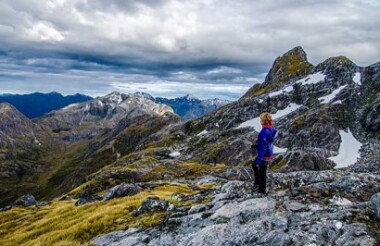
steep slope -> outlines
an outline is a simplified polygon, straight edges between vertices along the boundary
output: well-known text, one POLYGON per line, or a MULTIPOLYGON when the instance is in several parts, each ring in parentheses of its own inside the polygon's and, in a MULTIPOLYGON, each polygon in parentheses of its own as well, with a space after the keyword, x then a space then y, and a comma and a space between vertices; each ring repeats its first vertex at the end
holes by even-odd
POLYGON ((6 150, 2 150, 3 155, 6 160, 2 163, 1 175, 8 177, 2 180, 6 186, 2 186, 0 193, 9 195, 3 195, 0 200, 0 205, 16 199, 21 194, 31 192, 39 198, 53 198, 69 190, 85 181, 86 176, 96 171, 102 167, 115 161, 118 155, 134 151, 138 146, 139 141, 165 126, 179 120, 170 107, 158 104, 141 97, 114 92, 106 96, 98 98, 88 102, 70 105, 65 108, 48 114, 43 117, 32 122, 8 104, 2 107, 2 123, 1 128, 2 143, 7 144, 6 150), (14 143, 9 147, 9 142, 14 143), (33 143, 28 145, 23 143, 33 143))
POLYGON ((36 160, 44 150, 44 146, 43 145, 48 136, 44 135, 44 128, 41 127, 35 124, 10 104, 6 103, 0 103, 0 189, 0 204, 4 201, 13 200, 32 189, 35 185, 31 179, 25 177, 25 175, 38 172, 41 168, 41 166, 36 160), (22 184, 22 189, 17 188, 17 184, 22 184))
POLYGON ((53 110, 59 109, 73 103, 77 103, 87 101, 93 98, 88 96, 79 94, 64 96, 56 92, 52 92, 50 93, 36 93, 21 95, 6 94, 0 95, 0 102, 7 102, 11 104, 17 108, 22 113, 29 118, 35 118, 40 116, 53 110))
POLYGON ((7 103, 0 103, 0 122, 1 120, 0 128, 1 136, 0 141, 0 145, 3 146, 10 144, 16 139, 19 139, 25 141, 31 140, 33 137, 33 132, 34 126, 33 122, 26 117, 13 106, 7 103))

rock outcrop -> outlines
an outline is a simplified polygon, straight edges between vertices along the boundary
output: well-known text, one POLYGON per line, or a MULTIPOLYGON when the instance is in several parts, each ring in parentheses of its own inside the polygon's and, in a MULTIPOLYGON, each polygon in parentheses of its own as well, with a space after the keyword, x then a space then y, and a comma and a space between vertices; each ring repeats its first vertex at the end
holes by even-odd
MULTIPOLYGON (((104 245, 289 245, 347 245, 352 243, 356 245, 377 245, 374 229, 370 227, 371 223, 366 224, 377 210, 377 195, 372 196, 371 203, 365 202, 380 189, 376 186, 380 181, 379 176, 369 175, 354 175, 338 171, 306 172, 302 171, 285 174, 270 175, 271 190, 267 198, 255 193, 251 193, 247 182, 237 181, 230 181, 208 193, 204 193, 211 201, 205 204, 191 206, 186 214, 172 213, 168 212, 168 217, 159 227, 148 229, 129 228, 128 230, 114 232, 95 238, 92 243, 99 246, 104 245), (321 194, 316 194, 318 187, 325 187, 321 194), (359 216, 368 220, 358 220, 359 216), (362 196, 367 191, 368 195, 362 196)), ((158 206, 163 212, 167 206, 158 206)), ((153 202, 159 202, 157 197, 153 202)))
POLYGON ((34 196, 32 195, 25 195, 17 199, 14 203, 15 206, 29 207, 32 206, 37 205, 37 202, 34 196))
POLYGON ((104 196, 103 200, 107 201, 108 200, 119 197, 127 196, 131 196, 136 194, 142 191, 142 188, 139 186, 135 184, 130 184, 122 183, 118 185, 111 188, 104 196))

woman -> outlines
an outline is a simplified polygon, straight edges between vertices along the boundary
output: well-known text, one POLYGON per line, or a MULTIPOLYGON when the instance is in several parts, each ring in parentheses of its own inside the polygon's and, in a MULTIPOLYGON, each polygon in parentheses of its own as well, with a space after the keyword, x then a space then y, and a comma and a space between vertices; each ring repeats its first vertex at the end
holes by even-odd
POLYGON ((269 161, 273 159, 273 144, 277 130, 273 126, 273 121, 272 117, 270 113, 261 113, 260 118, 262 128, 258 136, 257 143, 257 155, 256 159, 252 162, 252 167, 254 171, 254 176, 255 180, 254 181, 255 189, 258 189, 258 192, 261 193, 266 194, 266 174, 267 168, 269 161))

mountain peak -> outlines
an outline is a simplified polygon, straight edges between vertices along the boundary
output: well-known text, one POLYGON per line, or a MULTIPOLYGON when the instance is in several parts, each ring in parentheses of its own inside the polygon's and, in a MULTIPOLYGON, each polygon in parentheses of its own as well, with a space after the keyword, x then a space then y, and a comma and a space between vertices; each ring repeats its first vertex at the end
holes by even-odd
POLYGON ((117 91, 112 91, 112 92, 104 96, 105 97, 113 96, 117 96, 121 95, 121 93, 117 91))
POLYGON ((142 92, 138 91, 140 92, 135 92, 134 95, 140 97, 153 101, 155 101, 154 97, 148 93, 144 92, 142 92))
POLYGON ((356 71, 357 67, 355 63, 345 56, 338 56, 336 57, 332 57, 327 59, 321 63, 316 67, 316 70, 319 71, 329 72, 334 71, 351 72, 351 73, 356 71))
POLYGON ((195 96, 191 94, 188 94, 186 95, 182 98, 189 100, 198 100, 200 99, 195 96))
POLYGON ((295 53, 303 57, 303 60, 307 61, 307 55, 303 48, 301 46, 297 46, 293 48, 284 54, 283 56, 287 56, 295 54, 295 53))
POLYGON ((2 103, 0 103, 0 113, 3 113, 15 110, 13 106, 10 104, 6 102, 2 103))
POLYGON ((308 62, 306 53, 301 46, 296 46, 281 56, 276 58, 268 74, 265 79, 264 83, 255 85, 248 90, 248 92, 241 98, 249 98, 260 95, 264 93, 269 90, 277 88, 281 86, 283 82, 289 81, 293 79, 298 79, 310 73, 314 65, 308 62))
POLYGON ((276 59, 273 64, 267 76, 266 76, 264 84, 281 83, 285 79, 289 77, 298 75, 310 70, 314 66, 308 62, 306 53, 300 45, 295 47, 276 59))

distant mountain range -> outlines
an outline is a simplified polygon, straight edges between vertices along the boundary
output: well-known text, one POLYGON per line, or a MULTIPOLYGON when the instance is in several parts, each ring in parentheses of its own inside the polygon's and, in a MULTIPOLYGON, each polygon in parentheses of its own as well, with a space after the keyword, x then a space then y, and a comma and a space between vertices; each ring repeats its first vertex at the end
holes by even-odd
POLYGON ((0 95, 0 102, 6 102, 11 104, 17 108, 22 113, 29 118, 35 118, 41 116, 46 113, 55 110, 62 108, 68 105, 73 103, 77 103, 87 101, 92 99, 92 97, 80 94, 64 96, 59 93, 55 92, 47 93, 40 93, 36 92, 36 93, 21 95, 15 94, 4 94, 0 95))
MULTIPOLYGON (((22 95, 6 94, 0 95, 0 103, 5 102, 9 103, 16 107, 22 113, 29 118, 34 118, 39 117, 54 110, 60 109, 74 103, 78 103, 88 101, 93 99, 92 97, 85 95, 79 94, 64 96, 56 92, 46 93, 35 93, 22 95)), ((148 99, 156 103, 165 104, 173 108, 174 112, 186 120, 200 117, 209 112, 229 103, 231 101, 216 99, 201 100, 193 96, 189 95, 172 99, 157 97, 155 98, 149 94, 141 92, 134 93, 135 94, 148 99)))

